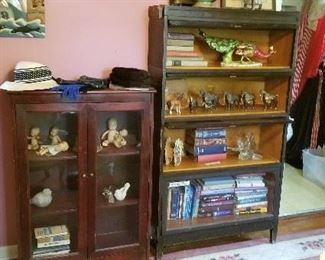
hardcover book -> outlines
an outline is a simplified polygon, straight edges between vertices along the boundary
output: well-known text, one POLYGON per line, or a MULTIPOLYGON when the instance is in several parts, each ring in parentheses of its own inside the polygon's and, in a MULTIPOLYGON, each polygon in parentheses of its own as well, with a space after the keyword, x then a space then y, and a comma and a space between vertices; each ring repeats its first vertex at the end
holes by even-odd
POLYGON ((227 145, 222 144, 220 145, 202 146, 192 146, 185 143, 185 145, 184 146, 186 151, 195 156, 201 155, 214 154, 219 154, 226 153, 227 151, 227 145))
POLYGON ((68 230, 66 225, 56 225, 58 226, 54 226, 35 228, 34 230, 35 238, 37 239, 45 237, 55 236, 60 235, 64 235, 69 234, 68 230))
POLYGON ((168 39, 181 40, 190 40, 194 41, 194 35, 189 33, 184 33, 172 32, 168 32, 167 37, 168 39))
POLYGON ((186 135, 186 143, 197 146, 211 145, 222 144, 227 144, 227 141, 225 137, 217 138, 193 138, 193 137, 188 135, 187 137, 186 135))
POLYGON ((195 51, 183 51, 177 50, 179 51, 167 51, 167 57, 176 57, 174 56, 179 57, 202 57, 195 51))
POLYGON ((198 217, 214 217, 229 216, 233 215, 233 210, 231 209, 224 209, 226 210, 221 210, 209 212, 203 213, 198 214, 198 217))
POLYGON ((175 39, 174 39, 167 39, 167 45, 172 46, 194 46, 194 41, 192 40, 175 39))
POLYGON ((178 213, 180 205, 180 189, 177 187, 173 188, 171 188, 171 195, 170 212, 170 219, 177 219, 178 217, 178 213))
POLYGON ((213 154, 199 155, 195 157, 198 163, 205 163, 214 162, 222 160, 225 160, 227 157, 227 153, 220 153, 218 154, 213 154))
POLYGON ((181 66, 188 67, 192 66, 203 67, 207 67, 208 65, 208 61, 202 60, 167 60, 166 62, 166 66, 181 66))
POLYGON ((185 220, 190 219, 192 215, 192 210, 193 198, 193 194, 194 190, 192 185, 187 185, 189 186, 184 186, 184 198, 182 214, 182 219, 185 220))
POLYGON ((226 136, 226 129, 222 128, 199 128, 195 129, 190 129, 186 131, 186 134, 191 137, 194 138, 225 138, 226 136))
POLYGON ((194 50, 194 46, 167 46, 167 51, 184 51, 193 52, 194 50))

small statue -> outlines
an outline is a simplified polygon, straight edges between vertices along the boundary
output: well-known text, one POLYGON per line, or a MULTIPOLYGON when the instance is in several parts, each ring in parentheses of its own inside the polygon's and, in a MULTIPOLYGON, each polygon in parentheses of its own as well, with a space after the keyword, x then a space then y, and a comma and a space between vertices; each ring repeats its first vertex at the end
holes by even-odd
POLYGON ((49 134, 49 139, 51 140, 51 144, 54 145, 56 145, 62 142, 62 141, 59 135, 58 136, 59 130, 59 128, 57 127, 52 127, 49 134))
POLYGON ((165 165, 167 166, 173 163, 174 166, 178 166, 180 165, 182 160, 182 156, 184 155, 184 145, 182 140, 178 138, 175 142, 173 142, 171 137, 169 137, 166 139, 165 146, 165 165))
POLYGON ((199 33, 210 48, 213 49, 222 54, 222 59, 221 66, 230 66, 234 67, 239 66, 262 66, 262 63, 252 61, 251 58, 264 59, 268 58, 275 53, 272 45, 269 49, 269 53, 265 53, 256 46, 256 44, 249 42, 242 42, 238 40, 229 38, 222 38, 211 36, 207 36, 204 32, 200 30, 199 33), (233 61, 233 55, 234 51, 236 55, 242 56, 240 61, 233 61))
POLYGON ((167 106, 169 113, 169 115, 170 113, 171 115, 174 110, 177 114, 181 114, 181 110, 182 100, 184 97, 184 93, 179 93, 181 94, 177 94, 175 99, 170 99, 172 100, 167 101, 167 106))
POLYGON ((44 191, 39 192, 33 196, 31 200, 30 199, 30 203, 38 207, 44 208, 45 207, 49 206, 52 201, 52 191, 48 188, 46 188, 42 190, 44 191))
POLYGON ((115 203, 114 194, 113 196, 112 188, 110 185, 107 189, 107 187, 105 187, 103 189, 102 195, 108 200, 108 203, 115 203))
POLYGON ((263 90, 260 90, 259 95, 260 93, 260 97, 264 105, 264 110, 271 109, 277 110, 278 100, 278 95, 274 95, 270 94, 263 90))
POLYGON ((243 0, 244 4, 244 8, 249 8, 249 5, 252 10, 255 9, 261 9, 262 7, 262 0, 243 0), (255 8, 256 7, 258 8, 255 8))
POLYGON ((255 95, 251 93, 245 91, 240 94, 240 102, 242 105, 244 109, 245 110, 250 109, 254 109, 255 107, 255 95))
POLYGON ((234 108, 238 110, 239 109, 240 101, 240 97, 237 95, 227 92, 225 92, 224 95, 224 100, 225 108, 226 110, 230 110, 234 108))
POLYGON ((56 145, 41 145, 39 150, 37 151, 36 152, 37 155, 42 156, 54 156, 61 152, 66 151, 69 149, 69 145, 66 141, 62 141, 62 142, 56 145))
POLYGON ((165 144, 164 153, 165 161, 165 165, 170 165, 173 160, 173 156, 174 144, 171 137, 168 137, 166 140, 165 144))
POLYGON ((238 158, 241 160, 259 160, 263 157, 260 155, 255 153, 256 146, 255 139, 254 135, 251 133, 247 133, 249 134, 244 134, 238 137, 237 140, 237 150, 239 153, 238 158))
POLYGON ((198 107, 197 106, 197 101, 193 96, 189 96, 189 108, 190 112, 193 112, 194 108, 198 107))
POLYGON ((124 146, 128 143, 127 142, 125 138, 128 134, 128 131, 125 129, 123 129, 119 131, 117 129, 117 121, 115 118, 111 118, 108 122, 108 130, 103 133, 101 137, 102 142, 102 146, 106 147, 110 144, 112 143, 115 147, 120 148, 123 146, 124 146))
POLYGON ((184 155, 184 145, 182 140, 178 138, 179 139, 176 139, 174 146, 173 154, 174 158, 174 166, 179 166, 181 164, 183 155, 184 155))
POLYGON ((127 194, 127 192, 130 187, 130 183, 126 182, 122 188, 118 189, 116 189, 114 193, 114 197, 119 201, 120 201, 124 200, 127 194))
POLYGON ((205 109, 209 109, 216 108, 219 103, 219 99, 217 95, 206 92, 208 91, 202 90, 201 89, 200 93, 202 100, 202 105, 205 109))
POLYGON ((41 142, 39 141, 40 139, 40 128, 36 127, 32 127, 30 131, 30 136, 27 137, 28 140, 30 140, 30 145, 29 143, 27 148, 28 150, 32 150, 34 151, 39 149, 40 147, 41 142))

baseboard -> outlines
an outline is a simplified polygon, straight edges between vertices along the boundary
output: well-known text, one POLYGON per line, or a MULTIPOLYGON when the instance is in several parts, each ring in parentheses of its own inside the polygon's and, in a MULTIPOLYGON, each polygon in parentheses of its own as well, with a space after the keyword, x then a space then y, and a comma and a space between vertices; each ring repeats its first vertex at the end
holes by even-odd
POLYGON ((17 259, 18 254, 17 247, 16 245, 11 245, 9 246, 0 246, 0 260, 6 260, 13 259, 17 259))

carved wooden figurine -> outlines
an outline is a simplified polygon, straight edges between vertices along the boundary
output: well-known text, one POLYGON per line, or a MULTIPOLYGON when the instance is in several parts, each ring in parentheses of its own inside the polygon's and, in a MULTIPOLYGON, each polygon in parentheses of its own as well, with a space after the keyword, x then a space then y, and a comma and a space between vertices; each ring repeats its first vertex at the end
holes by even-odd
POLYGON ((166 140, 165 144, 164 153, 165 161, 165 165, 169 165, 171 164, 173 160, 173 156, 174 144, 171 137, 168 137, 166 140))
POLYGON ((260 93, 260 97, 264 105, 264 110, 271 109, 277 110, 278 100, 278 95, 274 95, 270 94, 263 90, 260 90, 259 95, 260 93))
POLYGON ((242 105, 244 110, 250 109, 254 109, 255 107, 255 95, 251 93, 245 91, 241 93, 240 98, 240 102, 242 105))
POLYGON ((30 131, 30 136, 27 137, 28 140, 30 140, 30 145, 29 143, 27 149, 30 150, 36 151, 37 150, 40 148, 40 128, 36 127, 32 127, 30 131))
POLYGON ((230 110, 234 108, 238 110, 239 109, 240 99, 238 95, 232 94, 228 92, 225 92, 224 95, 224 100, 225 108, 226 110, 230 110))

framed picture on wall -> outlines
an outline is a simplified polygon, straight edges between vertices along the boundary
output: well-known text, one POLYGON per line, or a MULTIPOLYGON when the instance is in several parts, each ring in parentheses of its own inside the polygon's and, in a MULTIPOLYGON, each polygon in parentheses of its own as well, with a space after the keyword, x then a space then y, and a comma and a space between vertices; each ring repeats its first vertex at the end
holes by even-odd
POLYGON ((275 0, 222 0, 221 6, 224 8, 239 8, 258 9, 271 10, 275 10, 275 0))
POLYGON ((0 0, 0 37, 12 37, 45 38, 45 0, 0 0))

